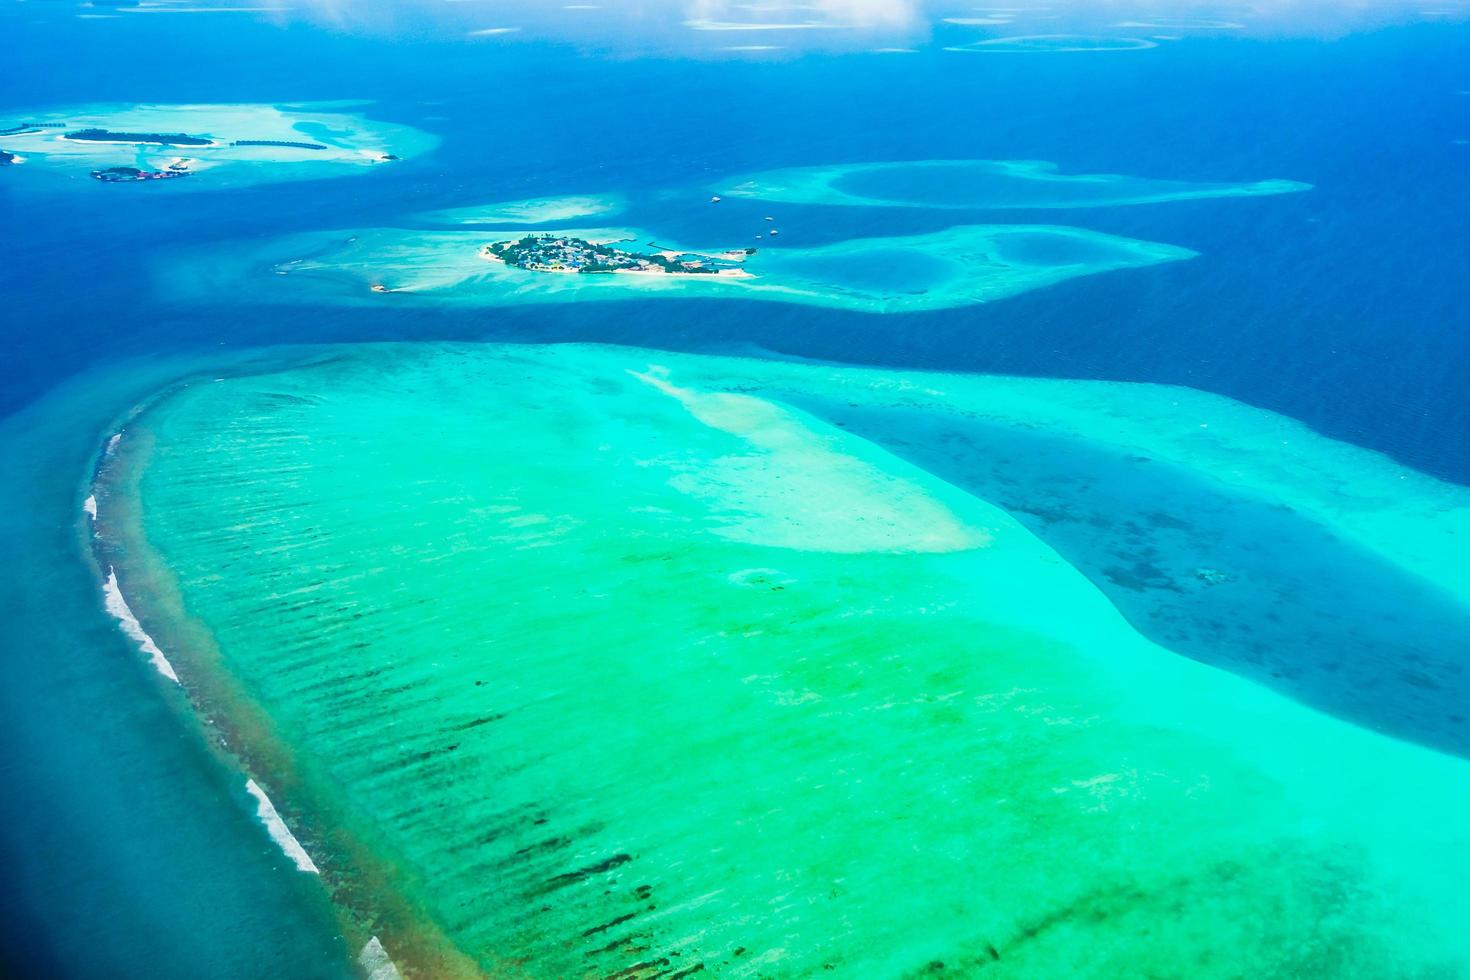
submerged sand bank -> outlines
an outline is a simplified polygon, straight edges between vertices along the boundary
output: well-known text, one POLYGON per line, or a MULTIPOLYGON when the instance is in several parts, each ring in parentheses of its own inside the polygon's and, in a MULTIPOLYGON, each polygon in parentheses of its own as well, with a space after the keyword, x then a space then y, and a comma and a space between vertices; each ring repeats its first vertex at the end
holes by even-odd
MULTIPOLYGON (((730 197, 803 204, 900 207, 1012 209, 1099 207, 1153 204, 1200 199, 1266 196, 1310 190, 1310 183, 1277 179, 1229 183, 1157 179, 1118 174, 1064 174, 1054 162, 1025 160, 945 160, 941 159, 824 165, 778 169, 730 178, 716 186, 717 193, 730 197)), ((964 50, 994 50, 985 47, 1008 39, 981 42, 964 50)))

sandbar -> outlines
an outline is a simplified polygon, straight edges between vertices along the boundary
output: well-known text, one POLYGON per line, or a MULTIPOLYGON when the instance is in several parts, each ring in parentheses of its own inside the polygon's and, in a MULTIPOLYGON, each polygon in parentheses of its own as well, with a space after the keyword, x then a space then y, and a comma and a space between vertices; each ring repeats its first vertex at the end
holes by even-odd
POLYGON ((424 212, 418 216, 421 220, 448 225, 527 226, 553 227, 560 222, 607 216, 621 212, 626 204, 621 195, 613 194, 596 195, 573 195, 525 199, 484 205, 460 207, 424 212))
POLYGON ((1150 204, 1206 198, 1252 197, 1305 191, 1312 185, 1296 181, 1275 179, 1240 183, 1200 182, 1145 178, 1116 174, 1066 174, 1052 162, 1017 160, 923 160, 824 165, 779 169, 736 177, 717 185, 716 192, 724 196, 803 204, 986 209, 1027 208, 1071 208, 1150 204))

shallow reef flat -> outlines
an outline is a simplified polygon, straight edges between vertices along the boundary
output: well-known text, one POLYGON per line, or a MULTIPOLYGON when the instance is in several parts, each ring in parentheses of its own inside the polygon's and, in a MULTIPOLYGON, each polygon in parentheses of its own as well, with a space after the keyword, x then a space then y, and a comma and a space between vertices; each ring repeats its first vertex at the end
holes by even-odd
POLYGON ((1179 389, 900 373, 598 347, 418 345, 311 350, 296 368, 205 376, 168 394, 126 428, 96 494, 101 544, 141 620, 237 745, 254 745, 255 771, 334 891, 410 975, 442 941, 487 975, 919 976, 1451 976, 1470 970, 1458 899, 1470 865, 1470 764, 1370 732, 1147 642, 1078 570, 1006 512, 821 414, 822 404, 988 418, 1179 460, 1226 486, 1304 510, 1434 579, 1464 573, 1417 560, 1466 513, 1447 490, 1253 409, 1179 389), (1294 454, 1247 454, 1289 435, 1294 454))
POLYGON ((802 204, 890 206, 971 209, 1099 207, 1158 203, 1205 198, 1244 197, 1290 193, 1310 189, 1310 184, 1278 179, 1241 183, 1216 183, 1153 179, 1113 174, 1064 174, 1051 162, 1014 160, 923 160, 919 161, 842 164, 779 169, 733 178, 717 186, 718 195, 802 204))
MULTIPOLYGON (((169 288, 197 299, 246 297, 267 302, 312 300, 364 304, 422 302, 483 306, 587 300, 725 297, 795 303, 874 313, 906 312, 960 307, 996 300, 1081 276, 1192 258, 1196 253, 1188 249, 1065 226, 1041 225, 972 225, 916 236, 859 239, 815 247, 764 247, 741 263, 750 276, 581 274, 532 271, 481 257, 482 245, 545 231, 537 229, 509 232, 426 231, 385 228, 304 234, 259 246, 243 243, 210 253, 176 257, 162 272, 169 288)), ((629 242, 628 248, 644 250, 650 234, 633 228, 559 229, 555 234, 600 242, 629 242)))
MULTIPOLYGON (((1170 385, 843 368, 824 372, 774 361, 760 371, 764 384, 774 390, 788 389, 793 397, 858 398, 862 406, 917 410, 930 415, 1048 432, 1204 474, 1213 482, 1305 515, 1336 534, 1427 580, 1462 603, 1470 604, 1470 572, 1462 559, 1463 542, 1470 537, 1470 491, 1403 466, 1382 454, 1324 437, 1300 422, 1205 391, 1170 385)), ((722 365, 728 365, 729 377, 747 369, 743 360, 706 357, 697 361, 701 377, 718 384, 722 365)))
POLYGON ((621 194, 575 195, 535 198, 422 212, 418 217, 424 221, 447 225, 524 226, 554 225, 562 222, 609 216, 625 210, 626 202, 621 194))
MULTIPOLYGON (((1222 483, 1205 467, 1184 466, 1128 446, 975 413, 938 412, 917 406, 852 405, 846 398, 791 396, 800 406, 981 498, 1001 506, 1088 577, 1140 632, 1163 647, 1240 674, 1357 724, 1470 758, 1470 675, 1465 671, 1461 637, 1470 636, 1470 605, 1439 583, 1366 548, 1323 520, 1242 484, 1222 483)), ((1453 519, 1446 519, 1437 533, 1446 544, 1456 540, 1453 519)))
POLYGON ((298 105, 238 104, 117 104, 95 103, 11 112, 10 121, 0 126, 0 140, 7 150, 24 155, 27 168, 72 177, 86 177, 92 169, 127 168, 149 173, 182 174, 190 179, 169 181, 172 187, 233 187, 350 173, 427 153, 437 145, 438 138, 407 125, 371 119, 353 109, 355 103, 310 103, 298 105))

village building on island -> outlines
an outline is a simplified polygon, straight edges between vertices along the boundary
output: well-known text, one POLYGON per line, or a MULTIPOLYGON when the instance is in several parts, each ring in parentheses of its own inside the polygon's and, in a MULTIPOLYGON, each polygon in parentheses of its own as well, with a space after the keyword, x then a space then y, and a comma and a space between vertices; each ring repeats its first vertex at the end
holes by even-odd
POLYGON ((648 253, 636 252, 571 236, 542 234, 482 246, 481 257, 526 270, 540 272, 592 274, 630 273, 704 276, 750 276, 741 263, 757 249, 749 248, 713 254, 664 249, 648 253))

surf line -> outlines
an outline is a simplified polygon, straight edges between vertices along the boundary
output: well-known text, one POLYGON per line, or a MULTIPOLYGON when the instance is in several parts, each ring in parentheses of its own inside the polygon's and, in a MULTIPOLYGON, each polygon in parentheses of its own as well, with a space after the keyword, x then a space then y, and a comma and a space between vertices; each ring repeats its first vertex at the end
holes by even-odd
MULTIPOLYGON (((319 875, 319 869, 287 825, 264 790, 252 777, 246 783, 247 792, 257 801, 257 816, 281 851, 294 862, 299 871, 319 875)), ((357 961, 368 980, 402 980, 401 974, 378 937, 374 934, 358 953, 357 961)))
POLYGON ((292 860, 300 871, 320 875, 319 869, 281 817, 269 797, 253 778, 248 778, 245 789, 257 802, 257 816, 266 829, 269 835, 286 856, 292 860))
MULTIPOLYGON (((123 596, 114 566, 108 565, 108 579, 103 587, 107 611, 116 618, 123 632, 138 644, 140 650, 149 655, 151 663, 159 673, 181 687, 183 686, 173 667, 151 636, 145 631, 123 596)), ((246 789, 257 802, 257 814, 271 838, 299 870, 319 875, 320 871, 282 819, 271 800, 253 779, 247 779, 246 789)))
MULTIPOLYGON (((257 817, 274 843, 299 871, 320 876, 320 870, 288 826, 263 788, 252 778, 247 777, 246 790, 257 803, 257 817)), ((122 594, 114 567, 109 565, 104 591, 106 608, 118 621, 123 632, 137 643, 159 672, 179 686, 183 686, 172 666, 152 638, 143 629, 122 594)), ((402 980, 401 974, 377 936, 372 936, 359 953, 358 962, 369 980, 402 980)))
MULTIPOLYGON (((114 565, 109 563, 103 589, 105 610, 115 618, 124 634, 137 644, 139 650, 148 655, 151 663, 158 673, 187 691, 172 665, 152 637, 146 632, 124 597, 114 565)), ((246 791, 256 802, 257 817, 271 839, 299 871, 321 876, 319 868, 289 828, 264 790, 247 772, 246 791)), ((402 975, 379 938, 373 934, 358 953, 357 962, 368 980, 402 980, 402 975)), ((99 517, 97 495, 102 466, 114 456, 123 436, 123 430, 118 430, 107 439, 95 464, 88 494, 82 504, 82 511, 95 533, 99 517)), ((93 540, 93 556, 99 560, 98 541, 93 540)), ((144 406, 138 406, 129 416, 134 417, 142 411, 144 406)))
POLYGON ((359 953, 358 962, 365 973, 368 980, 402 980, 402 976, 391 959, 377 936, 372 936, 359 953))
POLYGON ((107 579, 103 586, 105 608, 118 622, 123 632, 136 643, 141 651, 149 656, 151 663, 160 674, 182 687, 177 673, 153 639, 143 628, 122 594, 115 569, 109 564, 107 579))
MULTIPOLYGON (((320 870, 280 815, 266 792, 253 778, 247 778, 246 791, 257 801, 257 816, 271 838, 285 855, 292 860, 299 871, 320 876, 320 870)), ((357 961, 368 980, 402 980, 402 976, 378 937, 374 934, 358 953, 357 961)))
MULTIPOLYGON (((109 565, 107 582, 103 586, 106 608, 118 621, 123 632, 138 644, 140 650, 149 655, 151 662, 158 672, 181 687, 183 686, 173 667, 150 635, 146 633, 124 598, 119 585, 115 569, 109 565)), ((257 815, 270 837, 299 870, 319 875, 319 869, 280 816, 272 801, 253 778, 247 778, 246 790, 257 802, 257 815)))
MULTIPOLYGON (((183 684, 173 666, 153 638, 144 629, 123 595, 114 565, 109 564, 103 588, 105 608, 117 621, 124 634, 137 644, 138 648, 149 657, 151 663, 157 672, 182 688, 183 684)), ((257 814, 271 838, 299 870, 319 875, 320 871, 282 819, 271 800, 251 777, 247 780, 246 789, 257 802, 257 814)), ((95 489, 84 504, 85 513, 95 522, 97 517, 95 489)), ((110 455, 118 440, 116 434, 109 442, 105 452, 110 455)))

